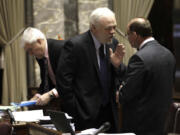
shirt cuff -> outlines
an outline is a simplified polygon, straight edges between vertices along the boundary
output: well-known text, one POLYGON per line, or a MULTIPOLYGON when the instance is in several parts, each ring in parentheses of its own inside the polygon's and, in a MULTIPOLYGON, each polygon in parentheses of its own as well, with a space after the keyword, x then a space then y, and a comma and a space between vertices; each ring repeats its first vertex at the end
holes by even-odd
POLYGON ((60 97, 59 96, 59 95, 56 89, 54 89, 56 88, 52 89, 52 91, 56 98, 60 97))
POLYGON ((39 98, 41 95, 42 94, 36 93, 35 96, 39 98))

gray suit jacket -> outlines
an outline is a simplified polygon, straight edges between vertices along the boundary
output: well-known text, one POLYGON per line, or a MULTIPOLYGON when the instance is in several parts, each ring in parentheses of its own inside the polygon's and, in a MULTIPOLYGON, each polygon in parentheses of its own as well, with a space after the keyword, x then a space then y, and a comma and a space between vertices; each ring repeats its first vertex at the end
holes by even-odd
POLYGON ((147 43, 134 55, 130 58, 125 78, 124 85, 120 91, 120 101, 123 105, 123 132, 134 132, 139 135, 140 134, 146 135, 147 133, 151 133, 154 135, 163 133, 166 116, 168 110, 171 103, 175 68, 175 61, 174 57, 170 51, 161 45, 155 40, 147 43))

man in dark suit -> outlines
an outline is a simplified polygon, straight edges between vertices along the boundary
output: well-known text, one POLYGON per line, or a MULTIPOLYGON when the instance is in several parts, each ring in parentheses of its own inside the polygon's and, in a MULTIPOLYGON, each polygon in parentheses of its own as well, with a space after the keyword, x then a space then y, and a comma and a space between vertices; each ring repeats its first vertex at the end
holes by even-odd
POLYGON ((99 128, 103 123, 107 121, 111 123, 111 128, 108 132, 117 132, 118 125, 117 122, 117 105, 115 102, 115 92, 116 90, 114 78, 115 78, 115 67, 119 66, 123 56, 124 52, 122 45, 118 44, 117 40, 113 38, 115 32, 116 22, 115 16, 113 12, 107 8, 98 8, 91 13, 90 18, 90 30, 69 40, 66 42, 62 51, 62 57, 60 57, 57 72, 57 89, 60 95, 62 95, 62 103, 61 109, 66 112, 73 117, 75 124, 75 130, 83 130, 89 128, 99 128))
POLYGON ((38 29, 29 27, 24 32, 22 38, 23 45, 25 50, 31 55, 35 56, 38 63, 40 67, 40 71, 41 81, 40 88, 39 86, 38 93, 30 100, 37 100, 37 105, 44 105, 48 103, 52 98, 57 97, 59 96, 57 91, 55 88, 56 84, 55 75, 56 70, 58 61, 59 58, 61 53, 61 49, 64 43, 64 41, 62 40, 58 40, 50 39, 46 40, 45 35, 39 30, 38 29))
POLYGON ((130 59, 126 72, 125 80, 122 84, 119 95, 120 102, 123 106, 122 107, 123 113, 122 119, 123 117, 122 128, 123 132, 133 132, 137 135, 164 135, 164 126, 169 107, 171 103, 172 97, 172 93, 174 77, 175 65, 175 60, 173 54, 167 49, 158 43, 152 36, 152 30, 150 22, 146 19, 142 18, 135 18, 130 21, 127 28, 127 33, 128 39, 132 47, 139 49, 130 59))

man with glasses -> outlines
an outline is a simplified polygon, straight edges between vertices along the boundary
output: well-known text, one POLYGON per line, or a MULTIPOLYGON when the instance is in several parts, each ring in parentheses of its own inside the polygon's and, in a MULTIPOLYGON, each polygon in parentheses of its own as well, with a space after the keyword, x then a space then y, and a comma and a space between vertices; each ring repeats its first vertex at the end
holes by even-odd
POLYGON ((120 88, 119 95, 119 100, 122 105, 123 114, 122 119, 123 117, 122 128, 123 132, 133 132, 137 135, 164 135, 164 127, 166 118, 172 99, 172 93, 174 77, 175 67, 175 60, 173 54, 167 49, 157 42, 152 36, 152 30, 150 22, 144 18, 134 18, 128 23, 127 30, 127 36, 130 43, 132 47, 138 50, 130 59, 126 71, 127 71, 125 79, 120 88))

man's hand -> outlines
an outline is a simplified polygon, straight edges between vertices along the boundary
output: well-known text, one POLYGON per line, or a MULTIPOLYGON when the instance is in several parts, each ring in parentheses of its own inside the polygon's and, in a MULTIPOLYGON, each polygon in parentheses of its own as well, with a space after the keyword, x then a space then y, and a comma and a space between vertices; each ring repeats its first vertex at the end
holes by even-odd
POLYGON ((114 53, 111 48, 109 49, 110 53, 110 58, 111 62, 116 68, 119 67, 119 66, 121 63, 123 59, 125 52, 125 48, 123 44, 118 44, 114 53))
POLYGON ((47 92, 40 96, 37 100, 36 105, 44 105, 48 104, 51 99, 50 95, 51 94, 49 93, 53 91, 49 91, 49 92, 47 92))
POLYGON ((32 101, 36 100, 42 95, 38 93, 37 93, 29 100, 32 101))
POLYGON ((119 91, 116 91, 116 103, 119 103, 119 91))

